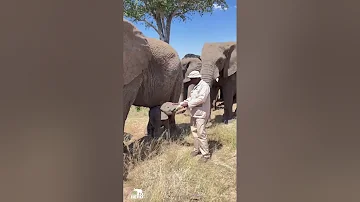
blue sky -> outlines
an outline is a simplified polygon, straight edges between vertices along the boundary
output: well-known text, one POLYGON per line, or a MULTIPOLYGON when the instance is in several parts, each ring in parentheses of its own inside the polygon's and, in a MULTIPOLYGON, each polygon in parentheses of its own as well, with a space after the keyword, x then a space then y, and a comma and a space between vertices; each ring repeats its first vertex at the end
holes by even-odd
MULTIPOLYGON (((185 54, 190 53, 196 54, 200 55, 204 42, 217 42, 236 41, 236 0, 228 0, 227 3, 229 7, 226 11, 223 10, 214 6, 215 9, 212 15, 206 14, 201 17, 200 15, 194 15, 191 20, 184 22, 180 21, 177 19, 173 20, 171 30, 170 41, 170 45, 177 50, 180 58, 182 58, 185 54)), ((145 28, 142 23, 135 23, 138 29, 139 29, 148 37, 159 38, 158 34, 151 28, 145 28)))

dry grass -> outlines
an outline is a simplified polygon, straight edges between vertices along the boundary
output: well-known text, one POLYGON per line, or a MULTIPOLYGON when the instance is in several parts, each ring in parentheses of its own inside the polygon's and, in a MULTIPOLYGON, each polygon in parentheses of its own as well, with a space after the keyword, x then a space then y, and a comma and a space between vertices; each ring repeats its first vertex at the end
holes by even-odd
MULTIPOLYGON (((133 148, 133 154, 128 159, 130 163, 127 167, 129 169, 128 180, 124 182, 124 198, 128 197, 133 188, 143 189, 145 198, 138 201, 157 202, 165 201, 168 202, 180 202, 196 200, 210 202, 214 201, 225 202, 236 202, 236 122, 229 123, 228 125, 217 123, 221 118, 222 110, 218 110, 212 113, 212 117, 213 125, 207 129, 209 140, 210 148, 213 154, 212 159, 205 164, 198 163, 197 158, 191 158, 189 154, 192 150, 193 140, 189 131, 189 117, 182 114, 176 116, 177 125, 181 128, 181 136, 176 140, 169 141, 153 140, 146 143, 140 143, 136 141, 133 148)), ((135 139, 140 139, 144 134, 147 122, 147 109, 142 109, 138 112, 134 106, 130 112, 125 127, 125 132, 132 134, 135 139)))

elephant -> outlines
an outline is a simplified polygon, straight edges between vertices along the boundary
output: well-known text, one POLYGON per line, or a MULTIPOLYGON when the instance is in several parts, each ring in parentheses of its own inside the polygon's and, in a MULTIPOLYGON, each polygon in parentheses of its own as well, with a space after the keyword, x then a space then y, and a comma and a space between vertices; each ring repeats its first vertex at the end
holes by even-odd
MULTIPOLYGON (((130 108, 133 104, 135 100, 141 85, 143 81, 144 75, 144 71, 149 67, 150 61, 152 56, 149 44, 146 38, 143 33, 139 30, 131 23, 123 18, 123 67, 122 65, 124 83, 122 87, 123 93, 123 132, 124 130, 125 124, 130 108)), ((129 152, 126 147, 124 143, 123 144, 124 154, 129 152)))
POLYGON ((147 127, 147 134, 152 137, 155 138, 160 137, 163 132, 169 133, 170 128, 169 119, 167 115, 163 112, 161 110, 161 106, 156 106, 149 109, 149 121, 147 127), (162 127, 164 127, 164 130, 162 130, 162 127))
POLYGON ((127 117, 131 107, 135 101, 139 91, 142 85, 145 78, 143 73, 148 70, 152 57, 152 53, 147 39, 141 31, 137 29, 134 25, 127 20, 123 19, 123 29, 124 27, 123 36, 123 77, 124 81, 123 86, 123 131, 127 117))
MULTIPOLYGON (((181 61, 183 76, 184 76, 183 85, 183 89, 180 100, 181 101, 185 100, 189 95, 194 86, 195 85, 189 84, 190 79, 188 78, 187 77, 191 71, 201 71, 202 63, 201 57, 199 55, 193 54, 186 54, 181 61)), ((216 80, 213 85, 211 87, 211 94, 210 92, 212 107, 216 104, 216 99, 219 91, 221 91, 221 86, 219 86, 216 80)))
POLYGON ((218 80, 216 80, 211 87, 210 94, 211 103, 211 107, 212 107, 214 111, 217 110, 217 102, 220 101, 221 101, 221 97, 222 93, 221 86, 219 84, 218 80))
MULTIPOLYGON (((181 69, 181 61, 176 51, 168 44, 158 39, 146 37, 147 41, 149 45, 152 57, 149 61, 149 66, 143 70, 143 80, 137 94, 136 98, 133 103, 134 106, 148 107, 152 111, 156 112, 156 107, 161 105, 166 102, 170 102, 177 103, 179 100, 182 88, 183 75, 181 69)), ((170 115, 169 119, 170 129, 176 129, 175 119, 175 115, 170 115)), ((157 115, 160 120, 160 113, 155 113, 151 116, 157 115)), ((149 118, 148 126, 150 123, 150 116, 149 118)), ((153 130, 158 131, 158 127, 153 130)))
POLYGON ((189 83, 190 79, 188 78, 187 77, 191 71, 195 71, 195 70, 200 72, 201 66, 201 59, 199 55, 191 54, 187 54, 182 58, 181 62, 182 70, 182 74, 184 78, 183 81, 183 89, 181 94, 180 101, 182 101, 186 99, 189 95, 194 85, 193 85, 189 83))
POLYGON ((147 128, 147 134, 153 137, 159 137, 165 132, 167 140, 170 136, 170 129, 169 117, 171 116, 175 116, 176 110, 179 104, 175 104, 170 102, 166 102, 160 106, 157 106, 150 108, 149 113, 149 122, 147 128), (163 131, 162 129, 163 126, 163 131))
POLYGON ((217 42, 215 43, 205 43, 202 49, 201 57, 202 61, 202 66, 200 71, 203 80, 211 86, 213 86, 217 78, 219 83, 215 84, 221 86, 221 93, 223 94, 224 106, 223 122, 228 125, 228 121, 235 117, 232 108, 236 94, 236 83, 237 61, 236 42, 217 42))

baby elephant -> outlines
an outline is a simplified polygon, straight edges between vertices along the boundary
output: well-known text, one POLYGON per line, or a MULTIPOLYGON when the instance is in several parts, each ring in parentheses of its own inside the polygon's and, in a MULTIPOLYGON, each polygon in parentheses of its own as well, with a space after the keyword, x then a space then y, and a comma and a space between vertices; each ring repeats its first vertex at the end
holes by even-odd
POLYGON ((169 116, 174 116, 177 108, 180 105, 168 102, 167 102, 163 104, 163 105, 150 108, 149 113, 149 121, 147 127, 147 132, 148 136, 155 138, 156 137, 160 137, 165 131, 165 137, 168 139, 170 136, 170 131, 169 116))

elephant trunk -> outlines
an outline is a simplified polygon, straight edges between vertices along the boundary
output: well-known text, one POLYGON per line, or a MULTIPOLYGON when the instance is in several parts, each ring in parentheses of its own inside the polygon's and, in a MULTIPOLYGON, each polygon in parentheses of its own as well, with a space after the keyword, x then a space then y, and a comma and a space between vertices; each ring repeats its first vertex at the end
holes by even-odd
POLYGON ((183 96, 185 95, 184 92, 184 83, 181 83, 181 91, 179 99, 179 103, 185 100, 186 98, 183 96))
POLYGON ((203 80, 211 87, 215 79, 214 73, 216 73, 217 67, 215 66, 213 61, 204 61, 202 65, 201 72, 202 80, 203 80))

